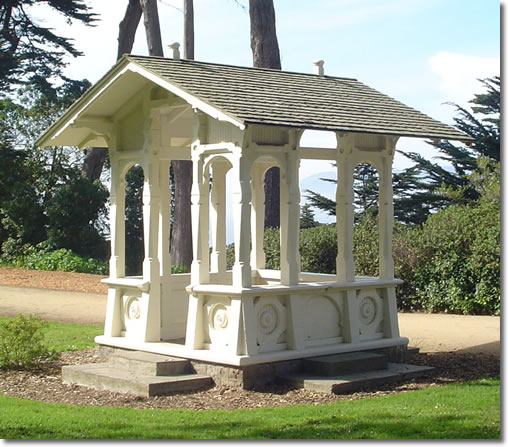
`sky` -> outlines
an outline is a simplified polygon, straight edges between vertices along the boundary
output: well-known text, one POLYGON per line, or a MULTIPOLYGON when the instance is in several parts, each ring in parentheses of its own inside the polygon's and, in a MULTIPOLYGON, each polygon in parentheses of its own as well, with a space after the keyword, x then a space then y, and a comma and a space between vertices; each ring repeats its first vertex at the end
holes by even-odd
MULTIPOLYGON (((277 32, 283 70, 312 73, 312 60, 324 59, 325 74, 354 78, 434 118, 452 125, 456 110, 445 102, 452 102, 465 107, 474 94, 483 91, 478 79, 500 74, 500 2, 495 0, 274 0, 277 32)), ((86 78, 95 83, 116 61, 118 26, 125 12, 127 0, 86 0, 87 4, 99 15, 100 22, 92 28, 77 24, 67 25, 63 19, 43 6, 32 8, 29 13, 64 36, 74 38, 76 46, 85 56, 69 59, 65 75, 77 79, 86 78)), ((249 30, 248 0, 194 0, 195 28, 195 60, 247 66, 252 65, 249 30)), ((183 43, 183 0, 158 0, 164 55, 169 55, 167 45, 176 41, 183 43)), ((416 151, 429 158, 436 155, 433 148, 419 139, 401 138, 396 148, 406 151, 416 151)), ((326 161, 302 161, 301 180, 320 172, 330 171, 331 165, 326 161)), ((301 144, 315 146, 331 146, 334 142, 330 135, 308 132, 304 136, 301 144)), ((139 25, 132 54, 148 55, 143 24, 139 25)), ((412 163, 397 153, 394 162, 394 170, 403 169, 412 163)))

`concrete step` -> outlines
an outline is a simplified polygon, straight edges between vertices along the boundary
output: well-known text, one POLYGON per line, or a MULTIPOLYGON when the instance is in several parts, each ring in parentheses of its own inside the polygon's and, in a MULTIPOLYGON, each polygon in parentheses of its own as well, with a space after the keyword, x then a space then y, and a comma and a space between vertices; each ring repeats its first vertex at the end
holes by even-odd
POLYGON ((189 361, 185 359, 176 358, 150 353, 138 351, 116 350, 110 357, 108 362, 112 367, 125 370, 135 374, 151 376, 175 376, 191 372, 191 366, 189 361))
POLYGON ((390 383, 406 381, 432 373, 435 368, 398 363, 388 363, 387 369, 332 376, 320 376, 307 373, 298 373, 281 376, 280 378, 299 388, 303 388, 308 390, 328 393, 343 394, 349 393, 390 383))
POLYGON ((134 374, 129 371, 113 367, 105 363, 93 363, 95 364, 74 365, 70 365, 62 367, 62 378, 64 383, 82 385, 101 390, 106 390, 131 394, 144 397, 160 395, 165 395, 177 392, 194 391, 212 386, 214 383, 211 377, 197 374, 187 374, 168 377, 160 376, 151 376, 139 374, 134 374))
POLYGON ((305 359, 303 363, 304 372, 324 376, 335 376, 341 374, 349 374, 377 370, 381 370, 387 368, 388 362, 387 357, 382 354, 361 351, 355 352, 314 357, 305 359))

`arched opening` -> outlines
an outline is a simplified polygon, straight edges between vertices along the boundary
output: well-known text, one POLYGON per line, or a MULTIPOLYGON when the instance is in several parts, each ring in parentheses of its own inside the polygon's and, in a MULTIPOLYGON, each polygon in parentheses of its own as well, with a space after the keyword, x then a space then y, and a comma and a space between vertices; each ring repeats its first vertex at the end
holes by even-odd
MULTIPOLYGON (((266 215, 271 202, 281 203, 281 176, 281 172, 278 161, 272 157, 266 157, 259 159, 253 164, 251 172, 252 202, 251 221, 251 265, 252 269, 258 272, 254 280, 259 284, 272 284, 280 282, 281 256, 281 206, 277 210, 277 222, 272 225, 267 225, 266 215), (277 186, 273 188, 273 172, 276 173, 277 186), (267 184, 265 180, 267 175, 272 177, 267 184), (271 198, 268 194, 274 194, 271 198), (269 186, 272 181, 272 187, 269 186)), ((274 212, 271 210, 273 216, 274 212)))
POLYGON ((231 283, 231 275, 227 274, 228 266, 227 253, 228 233, 227 212, 231 194, 227 182, 227 175, 231 170, 232 165, 229 160, 221 156, 212 158, 208 166, 204 168, 206 180, 209 184, 209 200, 210 202, 208 220, 209 224, 208 244, 210 255, 209 266, 210 264, 210 283, 227 284, 231 283))
POLYGON ((376 167, 370 163, 362 162, 355 167, 353 176, 354 180, 354 207, 355 211, 353 235, 353 254, 355 261, 355 274, 361 276, 379 276, 379 176, 376 167))
POLYGON ((142 265, 144 257, 143 211, 143 206, 142 201, 143 193, 144 175, 143 168, 138 164, 130 167, 125 174, 125 272, 127 276, 136 276, 142 274, 142 265))

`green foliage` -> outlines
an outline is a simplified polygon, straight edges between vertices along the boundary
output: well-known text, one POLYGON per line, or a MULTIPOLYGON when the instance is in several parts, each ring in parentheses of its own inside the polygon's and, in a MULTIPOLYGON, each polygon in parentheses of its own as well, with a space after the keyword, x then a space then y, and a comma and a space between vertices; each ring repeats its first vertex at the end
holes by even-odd
MULTIPOLYGON (((50 352, 59 352, 79 350, 96 346, 94 340, 95 336, 103 334, 103 326, 75 324, 76 323, 65 323, 54 321, 43 321, 44 329, 44 340, 50 352)), ((9 323, 17 317, 0 317, 0 325, 9 323)))
MULTIPOLYGON (((437 158, 440 162, 435 163, 425 159, 420 154, 401 152, 416 164, 412 169, 418 175, 412 179, 416 179, 416 186, 410 194, 413 209, 420 213, 421 223, 429 213, 443 208, 451 204, 465 204, 477 200, 481 194, 472 181, 470 175, 479 171, 478 158, 482 156, 494 162, 500 160, 500 78, 496 76, 481 81, 486 88, 486 93, 478 94, 470 101, 472 112, 460 106, 453 104, 458 112, 458 117, 454 118, 456 127, 475 139, 471 146, 453 144, 449 141, 427 142, 439 151, 437 158), (447 163, 453 169, 444 169, 443 162, 447 163)), ((407 170, 401 174, 408 174, 407 170)))
POLYGON ((263 243, 265 255, 265 264, 267 269, 280 270, 280 228, 265 228, 264 238, 263 243))
POLYGON ((367 213, 358 219, 354 226, 353 241, 353 255, 355 262, 355 270, 357 275, 364 276, 378 276, 379 272, 379 241, 378 218, 371 213, 367 213))
POLYGON ((187 266, 183 265, 172 265, 171 268, 171 274, 180 274, 189 273, 189 269, 187 266))
POLYGON ((50 351, 44 339, 44 332, 47 328, 47 324, 43 322, 38 318, 32 315, 24 316, 20 314, 16 317, 0 323, 0 368, 5 369, 27 369, 36 367, 42 361, 56 357, 55 353, 50 351))
POLYGON ((301 260, 301 271, 305 272, 320 273, 336 273, 337 237, 335 225, 321 225, 316 227, 301 230, 299 239, 301 260))
POLYGON ((482 379, 477 381, 430 387, 409 392, 391 394, 369 398, 339 401, 321 405, 296 405, 231 411, 227 410, 211 410, 147 409, 115 408, 45 403, 0 395, 0 406, 4 411, 0 420, 0 437, 7 439, 191 439, 434 439, 500 439, 500 379, 482 379))
MULTIPOLYGON (((378 187, 378 174, 376 169, 368 163, 360 163, 355 168, 353 173, 354 203, 359 217, 365 213, 377 214, 378 206, 378 198, 379 194, 378 187)), ((306 190, 307 197, 309 201, 309 205, 327 212, 330 216, 336 216, 336 204, 334 200, 329 199, 314 191, 306 190)), ((338 182, 335 180, 322 178, 321 180, 334 183, 338 182)))
POLYGON ((141 273, 144 256, 143 229, 142 201, 142 197, 144 177, 143 168, 139 165, 134 165, 127 173, 125 179, 125 224, 126 246, 126 275, 136 275, 141 273))
POLYGON ((35 270, 59 271, 107 275, 109 267, 107 262, 94 258, 82 257, 67 249, 51 250, 47 242, 42 242, 35 247, 28 245, 19 246, 15 240, 8 240, 3 246, 2 259, 7 262, 17 267, 35 270))
MULTIPOLYGON (((7 92, 13 85, 28 82, 39 85, 40 88, 50 88, 49 79, 59 76, 63 77, 62 70, 65 65, 64 58, 69 55, 76 57, 82 54, 73 45, 73 39, 56 35, 51 28, 44 27, 42 21, 37 22, 34 18, 38 14, 30 8, 40 1, 32 0, 7 0, 0 3, 0 22, 2 26, 1 32, 2 38, 0 48, 0 91, 7 92)), ((45 3, 64 16, 69 26, 74 20, 91 26, 96 19, 96 15, 89 12, 89 6, 82 0, 46 0, 45 3)))
POLYGON ((28 87, 21 91, 16 104, 10 100, 0 100, 0 242, 4 256, 15 257, 16 248, 26 244, 35 245, 42 241, 47 241, 52 249, 66 248, 84 257, 90 256, 103 259, 107 258, 107 244, 104 237, 106 230, 102 220, 105 215, 105 205, 108 193, 104 185, 81 178, 80 173, 82 154, 77 148, 55 147, 35 150, 33 144, 35 139, 89 84, 85 82, 68 81, 56 92, 51 90, 45 94, 28 87))
POLYGON ((103 259, 107 258, 107 243, 96 227, 97 222, 101 213, 105 213, 105 207, 108 196, 108 190, 99 182, 93 182, 86 178, 78 177, 58 188, 47 202, 46 211, 48 218, 48 246, 57 248, 64 247, 82 256, 89 256, 103 259))
POLYGON ((301 207, 300 218, 300 228, 303 229, 314 227, 319 225, 319 222, 316 221, 314 217, 314 213, 311 208, 311 204, 305 204, 301 207))
POLYGON ((417 257, 417 262, 408 281, 412 289, 413 295, 421 307, 427 310, 471 314, 500 314, 500 212, 499 203, 485 202, 477 205, 454 205, 442 210, 428 218, 421 228, 415 229, 412 235, 413 252, 417 257))

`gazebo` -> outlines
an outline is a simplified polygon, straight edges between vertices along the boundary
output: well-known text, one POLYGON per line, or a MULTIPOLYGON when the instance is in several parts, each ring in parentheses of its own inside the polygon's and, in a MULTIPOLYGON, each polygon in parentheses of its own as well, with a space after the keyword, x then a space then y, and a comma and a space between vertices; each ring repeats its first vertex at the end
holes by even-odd
POLYGON ((38 145, 107 146, 111 165, 110 223, 111 241, 110 275, 104 282, 109 286, 104 334, 95 338, 99 345, 160 354, 233 367, 271 363, 322 355, 381 349, 405 349, 409 340, 399 334, 395 288, 402 282, 394 277, 392 251, 393 200, 392 183, 392 162, 399 136, 469 141, 469 137, 353 79, 323 75, 323 61, 316 61, 314 74, 234 66, 170 58, 124 55, 111 70, 81 97, 39 138, 38 145), (298 247, 300 207, 299 168, 302 159, 329 160, 337 164, 336 210, 338 255, 335 275, 301 272, 298 247), (353 252, 354 207, 353 170, 360 163, 370 163, 379 175, 379 277, 356 276, 353 252), (169 254, 170 210, 169 167, 173 160, 193 160, 192 206, 193 261, 190 274, 172 274, 169 254), (142 276, 125 276, 125 176, 130 166, 141 164, 144 174, 143 199, 144 253, 142 276), (264 217, 263 174, 272 166, 280 167, 280 271, 266 269, 263 249, 264 217), (335 132, 336 148, 302 147, 299 140, 306 129, 335 132), (231 271, 226 268, 226 195, 231 197, 234 228, 234 264, 231 271), (225 176, 231 170, 231 191, 227 191, 225 176))

